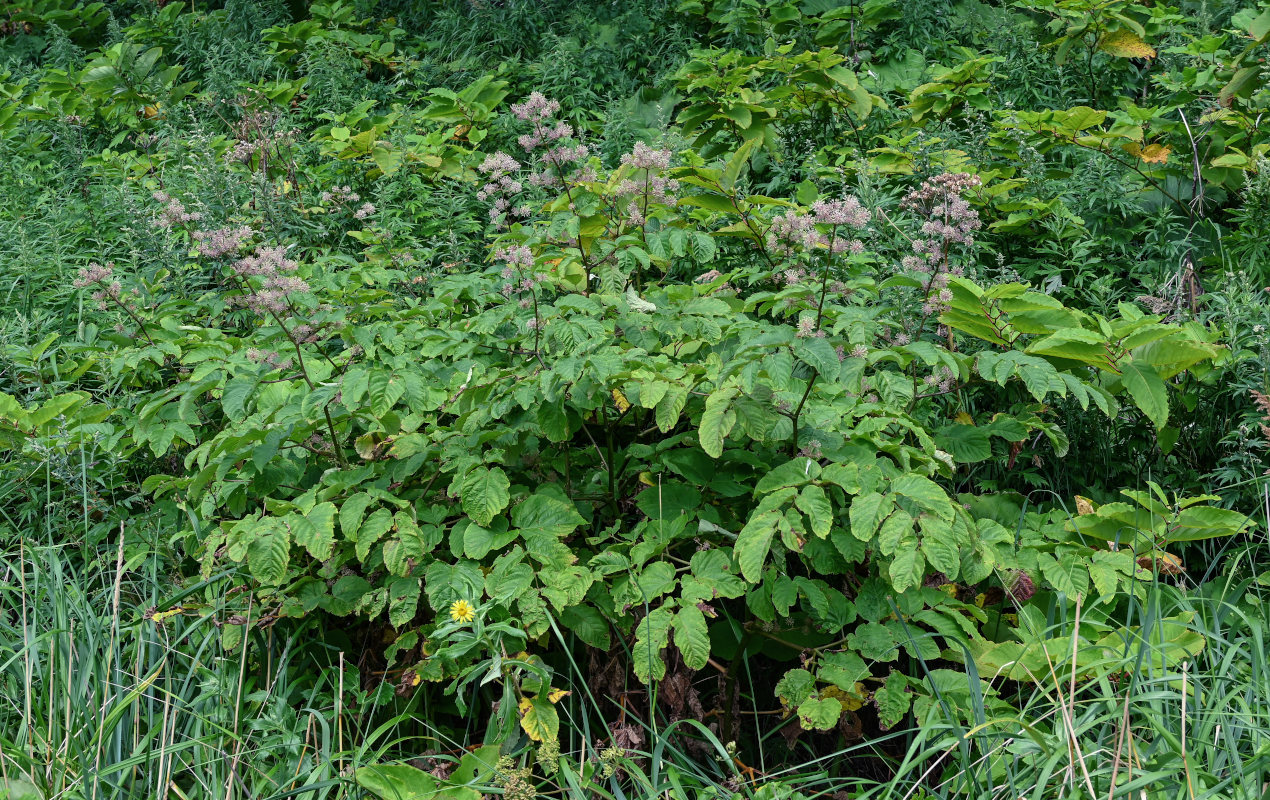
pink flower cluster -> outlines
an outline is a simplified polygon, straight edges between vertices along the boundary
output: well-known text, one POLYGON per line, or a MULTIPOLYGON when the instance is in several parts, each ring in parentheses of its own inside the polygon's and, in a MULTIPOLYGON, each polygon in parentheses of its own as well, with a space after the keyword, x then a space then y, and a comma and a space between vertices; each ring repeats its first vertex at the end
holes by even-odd
POLYGON ((915 254, 902 258, 902 265, 907 271, 932 275, 927 285, 927 298, 922 307, 923 315, 932 316, 946 310, 952 298, 951 291, 946 288, 950 275, 962 275, 962 266, 949 264, 948 256, 953 246, 971 247, 974 242, 973 233, 983 225, 978 213, 961 194, 982 184, 978 176, 961 173, 945 173, 926 180, 919 188, 907 194, 900 206, 926 218, 922 225, 922 232, 927 238, 914 239, 912 246, 915 254))
POLYGON ((494 255, 495 259, 507 263, 508 269, 517 268, 526 269, 534 266, 534 257, 529 247, 525 245, 510 245, 496 251, 494 255))
POLYGON ((257 312, 279 314, 288 309, 287 299, 290 294, 308 291, 309 287, 305 281, 293 274, 298 267, 298 263, 286 257, 286 248, 281 246, 258 246, 253 254, 235 262, 230 266, 234 273, 245 280, 255 278, 261 281, 260 287, 256 288, 247 282, 248 290, 234 300, 237 304, 257 312))
POLYGON ((869 211, 861 205, 857 198, 849 196, 841 200, 817 200, 811 207, 813 217, 817 223, 836 226, 845 225, 856 228, 864 228, 872 218, 869 211))
POLYGON ((235 228, 225 228, 208 231, 193 231, 191 237, 198 242, 197 251, 201 256, 209 258, 219 258, 237 253, 241 246, 245 243, 254 235, 254 231, 245 225, 235 228))
POLYGON ((114 279, 113 262, 109 262, 105 265, 93 262, 86 268, 79 268, 77 277, 73 282, 73 286, 77 288, 86 288, 90 286, 98 286, 98 290, 92 293, 92 299, 96 301, 99 309, 103 309, 107 307, 109 301, 121 302, 122 289, 120 283, 114 279))
MULTIPOLYGON (((532 123, 531 131, 518 137, 518 145, 528 153, 544 148, 539 156, 541 161, 563 171, 566 165, 584 161, 591 152, 585 144, 567 144, 566 140, 574 139, 575 133, 573 126, 565 122, 553 120, 554 115, 560 111, 559 101, 549 99, 535 91, 523 103, 511 105, 512 116, 521 121, 532 123)), ((543 174, 531 177, 531 184, 543 186, 552 185, 559 177, 543 174)))
POLYGON ((196 212, 188 212, 181 202, 162 191, 157 191, 152 194, 153 199, 165 205, 155 223, 156 227, 167 228, 178 226, 184 226, 188 223, 200 220, 203 214, 196 212))
POLYGON ((335 186, 321 194, 321 202, 325 205, 350 205, 360 200, 360 195, 351 189, 347 184, 343 186, 335 186))
POLYGON ((626 214, 633 225, 641 226, 646 222, 645 213, 650 202, 674 206, 674 195, 679 189, 679 182, 662 174, 669 169, 672 151, 654 149, 641 142, 637 142, 632 152, 622 156, 621 163, 625 166, 646 172, 643 181, 628 178, 619 183, 614 192, 620 197, 632 197, 626 208, 626 214))
POLYGON ((512 176, 522 165, 503 151, 499 151, 486 157, 476 169, 486 176, 486 182, 477 193, 478 200, 493 202, 489 212, 491 222, 497 224, 508 214, 519 217, 527 217, 531 213, 527 206, 512 206, 513 201, 523 190, 523 184, 512 176))
POLYGON ((823 338, 827 335, 824 330, 818 328, 816 318, 814 314, 807 314, 800 317, 796 333, 797 338, 823 338))
POLYGON ((289 369, 293 362, 290 358, 284 359, 276 351, 264 350, 252 347, 247 349, 246 355, 249 360, 255 363, 262 363, 278 369, 289 369))
MULTIPOLYGON (((349 207, 359 202, 361 198, 359 194, 351 189, 348 185, 333 187, 329 190, 323 192, 320 197, 322 204, 332 206, 336 208, 349 207)), ((371 202, 363 202, 355 211, 353 215, 355 219, 363 220, 373 215, 378 210, 371 202)))
POLYGON ((863 228, 869 223, 872 214, 853 197, 848 197, 841 200, 819 200, 812 205, 810 215, 791 210, 774 219, 767 232, 766 241, 768 249, 780 254, 789 255, 800 249, 806 252, 825 247, 832 254, 846 253, 857 254, 864 252, 864 244, 859 240, 838 235, 837 228, 841 226, 858 229, 863 228), (830 233, 826 234, 819 226, 830 226, 830 233))
POLYGON ((977 176, 961 173, 945 173, 926 180, 920 188, 908 194, 901 203, 902 207, 926 217, 921 230, 929 238, 914 240, 913 248, 927 263, 933 265, 945 261, 951 245, 957 244, 968 247, 974 244, 973 233, 983 225, 979 215, 960 194, 982 184, 977 176))

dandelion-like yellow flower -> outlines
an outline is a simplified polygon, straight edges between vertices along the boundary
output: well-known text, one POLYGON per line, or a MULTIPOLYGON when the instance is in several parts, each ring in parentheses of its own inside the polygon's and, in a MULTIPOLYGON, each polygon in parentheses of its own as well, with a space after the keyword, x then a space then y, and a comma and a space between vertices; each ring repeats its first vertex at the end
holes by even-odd
POLYGON ((450 616, 453 621, 465 623, 470 622, 475 618, 475 608, 465 600, 461 599, 453 603, 450 608, 450 616))

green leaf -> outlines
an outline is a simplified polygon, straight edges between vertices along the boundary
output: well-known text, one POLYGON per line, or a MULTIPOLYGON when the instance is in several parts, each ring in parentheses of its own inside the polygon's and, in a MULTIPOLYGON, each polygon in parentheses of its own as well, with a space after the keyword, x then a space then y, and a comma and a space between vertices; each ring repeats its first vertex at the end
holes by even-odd
POLYGON ((1167 387, 1154 368, 1145 364, 1138 364, 1131 360, 1120 362, 1122 380, 1137 407, 1160 429, 1166 425, 1169 411, 1167 387))
POLYGON ((840 653, 828 653, 823 656, 818 672, 818 676, 820 680, 832 683, 844 691, 854 692, 856 683, 865 680, 869 675, 869 670, 863 659, 856 653, 847 651, 840 653))
POLYGON ((790 460, 768 471, 758 482, 754 488, 754 494, 759 495, 767 494, 781 488, 801 486, 815 480, 820 476, 821 468, 817 462, 810 458, 800 456, 790 460))
POLYGON ((892 492, 909 498, 923 509, 930 512, 943 519, 951 520, 954 513, 952 501, 940 486, 924 476, 909 473, 896 478, 890 484, 892 492))
POLYGON ((822 538, 827 537, 831 530, 833 518, 833 509, 827 496, 822 487, 813 484, 804 487, 795 502, 796 506, 807 515, 813 533, 822 538))
POLYGON ((915 545, 897 551, 889 567, 888 571, 894 591, 902 593, 921 585, 925 572, 925 559, 915 545))
POLYGON ((221 405, 226 415, 231 421, 240 421, 246 417, 245 405, 247 400, 255 390, 257 383, 255 379, 242 378, 229 381, 222 391, 221 405))
POLYGON ((685 405, 689 395, 688 387, 678 384, 672 384, 661 401, 657 404, 655 412, 655 420, 659 430, 663 433, 668 433, 674 428, 685 405))
POLYGON ((782 511, 773 509, 756 513, 749 520, 738 536, 734 550, 741 573, 749 583, 758 583, 776 530, 777 521, 783 517, 782 511))
POLYGON ((380 508, 371 514, 359 528, 356 541, 356 552, 359 559, 364 560, 372 548, 393 526, 393 515, 388 509, 380 508))
POLYGON ((736 209, 731 198, 714 194, 699 194, 697 195, 688 195, 680 198, 679 204, 703 208, 709 210, 727 213, 736 213, 736 209))
POLYGON ((775 688, 775 693, 787 706, 798 707, 815 692, 815 677, 805 669, 798 668, 790 670, 779 680, 775 688))
POLYGON ((794 347, 794 353, 797 358, 812 368, 824 378, 836 380, 841 371, 842 366, 834 347, 824 338, 813 337, 799 340, 794 347))
POLYGON ((421 530, 407 512, 399 511, 394 516, 394 526, 396 530, 396 536, 385 543, 383 552, 385 565, 391 574, 397 576, 406 576, 410 571, 412 566, 418 564, 424 556, 425 545, 421 530))
POLYGON ((395 628, 400 628, 413 620, 417 611, 417 607, 421 592, 421 581, 416 578, 397 578, 388 586, 388 598, 389 622, 395 628))
POLYGON ((836 725, 842 713, 842 705, 840 701, 834 698, 819 698, 814 696, 806 699, 799 705, 797 711, 800 723, 805 730, 830 730, 836 725))
POLYGON ((704 413, 701 418, 699 437, 702 450, 712 457, 718 459, 722 454, 724 441, 736 422, 736 412, 729 407, 739 390, 735 385, 729 385, 712 392, 706 401, 704 413))
POLYGON ((669 641, 669 634, 673 619, 673 612, 665 606, 659 606, 644 617, 636 627, 636 641, 632 651, 632 667, 640 681, 647 684, 654 680, 660 680, 665 676, 666 666, 661 654, 669 641))
POLYGON ((870 541, 884 518, 888 515, 894 506, 894 499, 889 495, 884 495, 874 492, 855 497, 849 509, 849 517, 852 535, 859 540, 865 542, 870 541))
POLYGON ((1058 558, 1049 558, 1041 561, 1043 577, 1056 590, 1065 594, 1070 598, 1087 597, 1090 579, 1088 565, 1072 554, 1058 558))
POLYGON ((712 236, 702 231, 694 231, 689 240, 690 250, 694 259, 701 264, 712 262, 717 254, 718 248, 712 236))
POLYGON ((587 644, 602 651, 607 651, 610 645, 610 635, 609 624, 600 611, 591 606, 579 605, 566 608, 561 611, 559 616, 562 623, 580 639, 587 644))
POLYGON ((957 463, 975 463, 989 459, 992 455, 989 431, 972 425, 953 424, 934 432, 934 440, 937 447, 951 454, 957 463))
POLYGON ((466 474, 461 489, 462 504, 464 512, 480 525, 487 526, 497 514, 507 507, 510 500, 509 488, 510 482, 503 470, 497 466, 491 469, 479 467, 466 474))
POLYGON ((514 526, 519 529, 526 539, 543 536, 557 538, 569 535, 580 525, 585 524, 586 520, 580 515, 573 504, 552 495, 539 493, 532 495, 512 509, 512 518, 514 526))
POLYGON ((674 641, 684 659, 684 663, 689 669, 698 670, 706 666, 710 653, 710 640, 704 613, 695 605, 686 605, 677 612, 674 623, 674 641))
POLYGON ((436 779, 429 773, 409 765, 372 765, 358 768, 354 774, 356 783, 382 800, 435 800, 437 793, 436 779))
POLYGON ((884 686, 875 691, 874 700, 878 710, 879 721, 884 729, 889 729, 899 724, 907 713, 911 703, 911 696, 907 691, 907 680, 902 673, 892 671, 885 682, 884 686))
POLYGON ((1194 541, 1216 537, 1233 535, 1244 529, 1252 521, 1241 512, 1205 505, 1184 508, 1168 528, 1167 538, 1169 542, 1194 541))
POLYGON ((951 580, 956 580, 959 571, 961 558, 960 550, 956 543, 951 539, 951 531, 947 537, 939 535, 923 535, 920 547, 922 553, 933 568, 942 573, 951 580))
POLYGON ((549 441, 559 443, 567 441, 571 435, 567 413, 560 402, 545 402, 539 405, 537 412, 538 425, 549 441))
POLYGON ((894 661, 899 656, 899 651, 894 633, 884 625, 875 622, 871 622, 859 626, 848 636, 848 644, 851 649, 857 652, 866 659, 873 661, 894 661))
POLYGON ((334 525, 336 510, 331 502, 324 502, 317 505, 305 515, 288 515, 287 519, 292 525, 292 536, 295 543, 305 547, 313 558, 322 561, 330 557, 334 540, 334 525))
POLYGON ((275 518, 266 517, 252 527, 247 548, 247 563, 253 578, 266 585, 278 585, 286 576, 289 562, 290 538, 290 529, 275 518))
POLYGON ((341 505, 339 513, 340 527, 344 538, 349 541, 356 541, 365 511, 375 500, 370 494, 363 492, 354 495, 346 500, 341 505))

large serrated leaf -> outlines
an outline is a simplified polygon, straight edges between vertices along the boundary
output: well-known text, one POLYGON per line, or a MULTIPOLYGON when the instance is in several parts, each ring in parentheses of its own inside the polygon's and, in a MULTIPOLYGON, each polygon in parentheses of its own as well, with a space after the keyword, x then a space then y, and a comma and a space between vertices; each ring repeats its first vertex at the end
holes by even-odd
POLYGON ((684 660, 684 664, 691 669, 696 670, 704 668, 708 661, 710 653, 710 640, 704 613, 695 605, 686 605, 675 614, 674 629, 674 641, 684 660))
POLYGON ((745 579, 751 583, 757 583, 760 577, 769 552, 778 521, 783 516, 782 512, 775 510, 766 510, 753 515, 738 536, 734 550, 739 568, 745 579))
POLYGON ((510 482, 503 470, 498 467, 490 468, 478 467, 467 474, 462 482, 461 491, 463 511, 481 526, 488 526, 494 517, 505 509, 510 501, 510 482))
POLYGON ((278 585, 286 576, 289 563, 290 539, 290 529, 277 519, 266 517, 253 527, 247 547, 247 563, 253 578, 266 585, 278 585))

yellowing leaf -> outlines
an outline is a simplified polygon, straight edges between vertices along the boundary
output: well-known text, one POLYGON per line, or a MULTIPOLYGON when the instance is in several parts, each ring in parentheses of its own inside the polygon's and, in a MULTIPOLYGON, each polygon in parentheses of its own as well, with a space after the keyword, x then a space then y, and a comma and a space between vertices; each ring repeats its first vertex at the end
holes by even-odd
POLYGON ((960 411, 955 415, 954 419, 957 423, 965 425, 974 425, 973 416, 965 411, 960 411))
POLYGON ((522 697, 518 705, 520 713, 520 723, 522 728, 531 740, 540 742, 557 740, 559 727, 559 720, 557 712, 551 704, 541 697, 534 698, 522 697))
POLYGON ((1075 500, 1078 515, 1084 515, 1094 513, 1094 507, 1092 501, 1085 497, 1076 495, 1075 500))
POLYGON ((653 481, 652 474, 646 471, 639 473, 638 480, 644 484, 651 487, 655 487, 656 483, 653 481))
POLYGON ((564 697, 569 695, 571 692, 566 690, 558 689, 551 689, 547 696, 550 702, 554 704, 564 697))
POLYGON ((1129 143, 1124 148, 1129 154, 1140 159, 1145 163, 1156 163, 1160 164, 1167 163, 1168 157, 1171 152, 1171 146, 1156 143, 1142 147, 1136 143, 1129 143))
POLYGON ((1131 30, 1123 29, 1114 32, 1102 40, 1098 45, 1099 49, 1114 56, 1129 58, 1154 58, 1157 52, 1131 30))
POLYGON ((619 413, 625 413, 630 408, 631 404, 622 392, 618 389, 612 389, 612 395, 613 399, 619 413))

